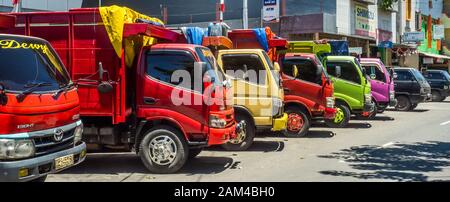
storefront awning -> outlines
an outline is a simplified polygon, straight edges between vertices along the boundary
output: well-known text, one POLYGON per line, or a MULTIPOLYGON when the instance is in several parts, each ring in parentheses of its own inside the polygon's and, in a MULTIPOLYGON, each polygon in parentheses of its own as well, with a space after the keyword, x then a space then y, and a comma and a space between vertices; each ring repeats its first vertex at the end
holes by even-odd
POLYGON ((450 56, 436 54, 421 52, 418 53, 422 56, 423 56, 435 58, 439 59, 443 59, 450 60, 450 56))

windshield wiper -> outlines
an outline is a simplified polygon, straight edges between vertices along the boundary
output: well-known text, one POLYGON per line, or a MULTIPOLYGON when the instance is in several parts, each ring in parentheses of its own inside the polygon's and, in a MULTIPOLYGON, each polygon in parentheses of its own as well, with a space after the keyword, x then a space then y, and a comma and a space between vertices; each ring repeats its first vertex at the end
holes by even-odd
POLYGON ((52 84, 48 82, 40 82, 36 83, 26 84, 24 87, 28 89, 24 91, 16 96, 16 100, 17 99, 19 103, 23 101, 27 96, 28 95, 32 93, 38 89, 38 88, 46 86, 51 86, 52 84))
POLYGON ((62 93, 64 92, 65 93, 75 85, 73 83, 69 83, 71 84, 62 85, 60 89, 51 96, 55 99, 58 99, 61 94, 62 93))

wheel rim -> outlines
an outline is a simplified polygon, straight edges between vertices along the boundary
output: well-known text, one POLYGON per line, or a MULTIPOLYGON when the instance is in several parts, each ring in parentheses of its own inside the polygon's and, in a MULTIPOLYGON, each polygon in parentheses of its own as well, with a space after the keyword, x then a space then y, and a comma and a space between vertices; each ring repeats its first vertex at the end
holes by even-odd
POLYGON ((288 117, 288 123, 287 127, 289 131, 293 132, 297 132, 301 130, 303 127, 305 122, 302 116, 296 113, 290 113, 288 117))
POLYGON ((343 122, 345 118, 345 116, 344 112, 341 108, 337 108, 336 115, 334 121, 334 123, 338 124, 343 122))
MULTIPOLYGON (((245 126, 244 129, 239 133, 237 133, 237 137, 235 139, 231 139, 230 142, 232 144, 242 144, 240 143, 244 142, 245 139, 247 135, 246 136, 247 130, 247 129, 245 126)), ((247 126, 248 123, 244 121, 245 125, 247 126)))
POLYGON ((398 108, 400 109, 404 109, 406 106, 406 100, 402 98, 398 100, 398 108))
POLYGON ((160 165, 167 165, 172 163, 175 159, 178 151, 177 146, 174 140, 168 136, 164 135, 160 136, 158 136, 152 139, 149 144, 149 155, 152 161, 157 164, 160 165))

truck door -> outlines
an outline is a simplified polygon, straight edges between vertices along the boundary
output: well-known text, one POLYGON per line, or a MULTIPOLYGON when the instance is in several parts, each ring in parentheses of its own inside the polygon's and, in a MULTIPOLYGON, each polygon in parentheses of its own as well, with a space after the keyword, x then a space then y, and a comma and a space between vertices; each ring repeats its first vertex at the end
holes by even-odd
POLYGON ((402 93, 400 92, 408 93, 412 93, 413 82, 415 82, 414 77, 410 71, 406 70, 395 70, 397 77, 394 82, 395 90, 397 92, 402 93))
POLYGON ((272 125, 271 116, 272 118, 272 101, 267 72, 261 58, 256 53, 226 53, 220 52, 218 62, 225 72, 228 78, 230 78, 233 82, 235 100, 233 104, 244 106, 251 112, 255 119, 257 125, 272 125))
POLYGON ((206 106, 203 101, 203 94, 201 89, 202 81, 202 77, 200 77, 200 89, 194 87, 199 84, 194 84, 194 64, 196 60, 191 52, 182 50, 148 50, 145 55, 146 59, 145 64, 145 69, 146 73, 142 88, 144 88, 143 95, 141 103, 145 107, 163 109, 169 110, 184 115, 201 123, 206 125, 207 121, 205 117, 207 113, 206 106), (181 78, 173 74, 176 73, 191 76, 181 78))
POLYGON ((365 68, 367 73, 371 78, 372 82, 371 89, 372 87, 372 93, 377 101, 380 102, 388 102, 389 100, 389 86, 387 83, 387 77, 385 77, 389 74, 385 74, 379 64, 371 63, 369 64, 362 64, 363 68, 365 68))
POLYGON ((335 94, 339 97, 344 97, 352 109, 355 106, 359 108, 363 106, 364 102, 364 90, 362 84, 363 80, 358 69, 352 61, 345 61, 326 61, 327 72, 332 78, 333 84, 334 82, 335 94), (339 76, 336 70, 340 66, 341 72, 339 76), (340 96, 337 95, 340 94, 340 96))
POLYGON ((322 71, 320 70, 321 66, 319 66, 312 60, 308 58, 295 57, 293 58, 286 58, 282 63, 282 68, 283 85, 285 89, 288 89, 285 94, 291 95, 295 95, 303 97, 316 103, 323 103, 322 71), (296 79, 292 79, 294 65, 296 65, 299 71, 299 74, 296 79))

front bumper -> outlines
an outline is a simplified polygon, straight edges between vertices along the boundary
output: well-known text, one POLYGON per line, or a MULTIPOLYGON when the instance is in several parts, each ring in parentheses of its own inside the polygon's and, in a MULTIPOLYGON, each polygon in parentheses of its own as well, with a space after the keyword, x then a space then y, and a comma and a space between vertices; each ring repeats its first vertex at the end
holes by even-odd
POLYGON ((375 104, 373 102, 371 103, 365 103, 363 109, 363 113, 369 113, 373 112, 375 108, 375 104))
POLYGON ((281 131, 286 129, 287 127, 288 116, 287 113, 283 113, 283 115, 282 116, 278 118, 274 118, 273 120, 272 131, 281 131))
POLYGON ((226 143, 231 139, 235 138, 236 136, 236 123, 232 123, 234 124, 226 128, 221 129, 215 128, 210 128, 210 132, 208 138, 208 146, 217 145, 221 145, 226 143))
POLYGON ((335 119, 337 111, 337 109, 335 108, 325 108, 324 113, 324 118, 327 119, 335 119))
POLYGON ((393 99, 389 101, 389 106, 391 107, 395 107, 396 106, 398 102, 397 99, 393 99))
POLYGON ((0 182, 21 182, 30 181, 49 174, 54 173, 61 171, 62 170, 55 170, 55 159, 69 155, 74 155, 74 164, 69 167, 75 166, 84 161, 86 152, 86 143, 81 143, 81 144, 72 148, 43 156, 30 159, 16 161, 0 162, 0 182), (19 178, 19 170, 24 168, 28 169, 29 175, 23 178, 19 178))

